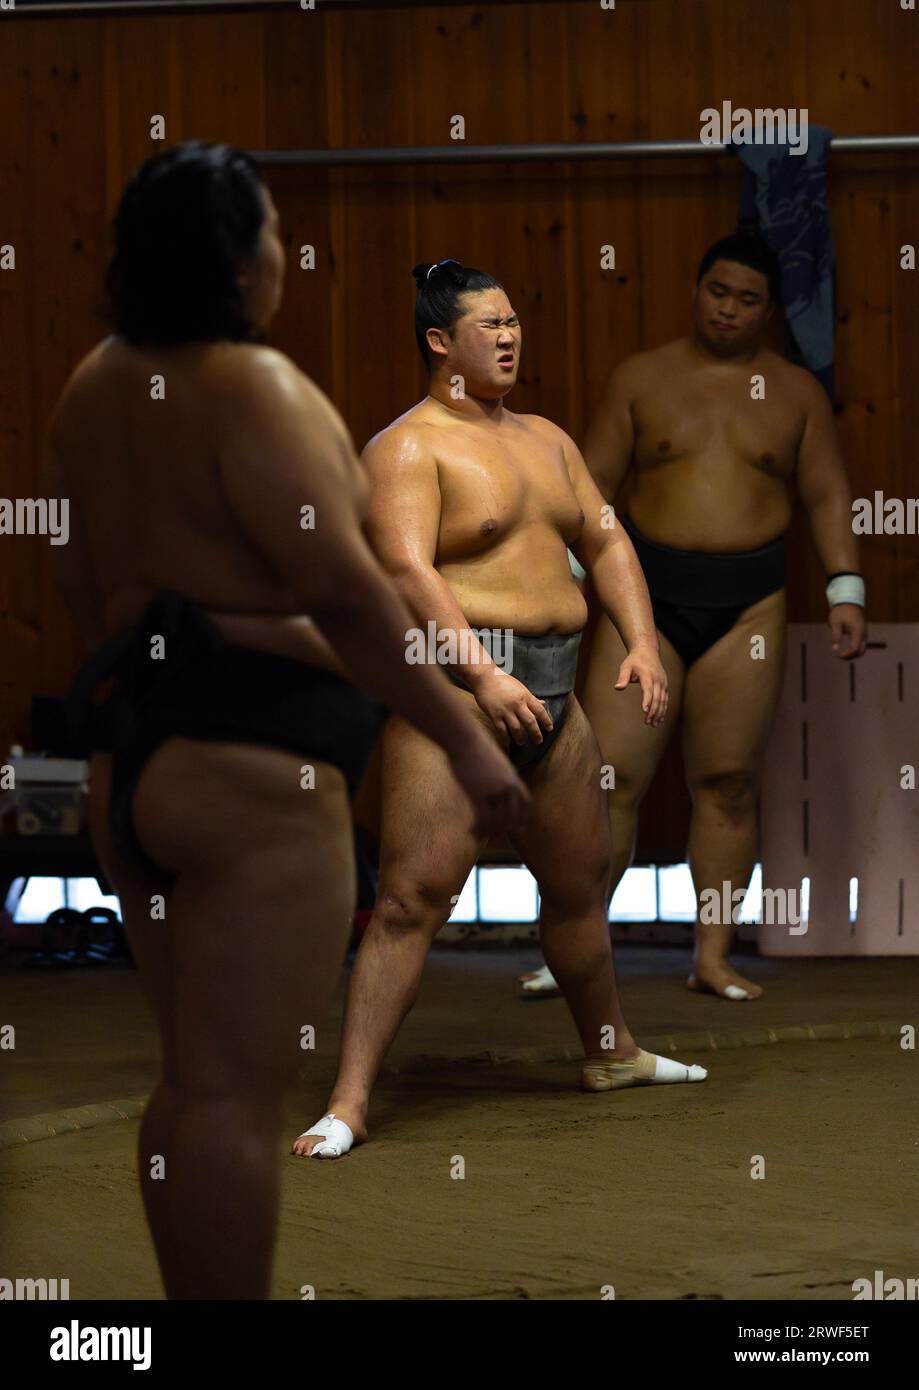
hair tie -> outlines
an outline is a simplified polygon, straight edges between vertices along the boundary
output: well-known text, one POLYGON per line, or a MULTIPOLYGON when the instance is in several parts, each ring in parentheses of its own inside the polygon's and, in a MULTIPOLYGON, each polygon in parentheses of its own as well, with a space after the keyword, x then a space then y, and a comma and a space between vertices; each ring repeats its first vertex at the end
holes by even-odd
MULTIPOLYGON (((461 263, 452 258, 446 258, 430 267, 425 278, 426 283, 433 271, 438 270, 445 269, 449 264, 457 267, 460 272, 462 269, 461 263)), ((457 273, 453 272, 454 276, 457 273)))

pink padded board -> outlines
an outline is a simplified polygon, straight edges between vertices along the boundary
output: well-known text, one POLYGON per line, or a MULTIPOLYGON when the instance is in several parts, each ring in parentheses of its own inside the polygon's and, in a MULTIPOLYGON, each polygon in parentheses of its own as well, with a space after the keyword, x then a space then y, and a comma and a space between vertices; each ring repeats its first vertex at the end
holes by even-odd
POLYGON ((919 776, 919 624, 871 624, 868 650, 858 662, 844 662, 832 655, 826 624, 790 624, 786 674, 777 719, 766 758, 762 796, 763 887, 799 889, 803 878, 811 879, 807 933, 793 936, 787 926, 764 924, 756 928, 760 952, 767 956, 919 955, 919 791, 901 788, 901 768, 909 764, 919 776), (849 879, 858 879, 857 919, 850 921, 849 879))

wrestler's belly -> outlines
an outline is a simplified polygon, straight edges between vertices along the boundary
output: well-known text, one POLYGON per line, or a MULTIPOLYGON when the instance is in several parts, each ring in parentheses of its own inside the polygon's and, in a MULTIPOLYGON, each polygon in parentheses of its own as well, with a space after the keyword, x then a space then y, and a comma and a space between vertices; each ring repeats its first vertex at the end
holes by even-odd
POLYGON ((457 600, 467 621, 474 627, 510 629, 522 636, 563 635, 581 631, 587 621, 587 605, 581 592, 571 576, 566 559, 563 574, 542 574, 537 566, 532 572, 514 576, 510 581, 505 575, 494 576, 490 583, 486 572, 472 576, 467 573, 452 573, 459 567, 443 566, 440 571, 457 600))
POLYGON ((777 482, 764 487, 756 483, 747 488, 726 487, 720 491, 707 480, 700 486, 660 486, 649 480, 644 482, 639 476, 630 495, 620 507, 628 512, 638 529, 653 541, 683 549, 711 552, 730 552, 757 549, 787 530, 791 520, 792 504, 786 484, 777 482))

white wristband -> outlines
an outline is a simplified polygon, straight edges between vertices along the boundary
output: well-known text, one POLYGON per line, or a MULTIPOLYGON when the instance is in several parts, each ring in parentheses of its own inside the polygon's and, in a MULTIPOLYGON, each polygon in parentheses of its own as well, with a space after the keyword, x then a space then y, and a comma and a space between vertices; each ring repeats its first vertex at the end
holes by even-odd
POLYGON ((853 573, 838 574, 829 581, 826 587, 826 597, 830 607, 841 604, 853 604, 864 608, 866 594, 864 581, 861 576, 853 573))

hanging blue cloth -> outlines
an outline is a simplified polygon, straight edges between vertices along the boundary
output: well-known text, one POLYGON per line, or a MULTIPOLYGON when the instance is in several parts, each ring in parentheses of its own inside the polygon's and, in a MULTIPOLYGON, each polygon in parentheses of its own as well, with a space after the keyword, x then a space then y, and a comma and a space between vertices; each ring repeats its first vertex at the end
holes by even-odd
POLYGON ((756 230, 778 257, 781 274, 781 294, 789 340, 785 346, 790 358, 813 371, 832 401, 834 394, 835 259, 828 205, 826 179, 826 154, 833 132, 827 127, 809 124, 807 152, 793 155, 788 144, 735 144, 734 148, 745 167, 738 223, 742 228, 756 230))

